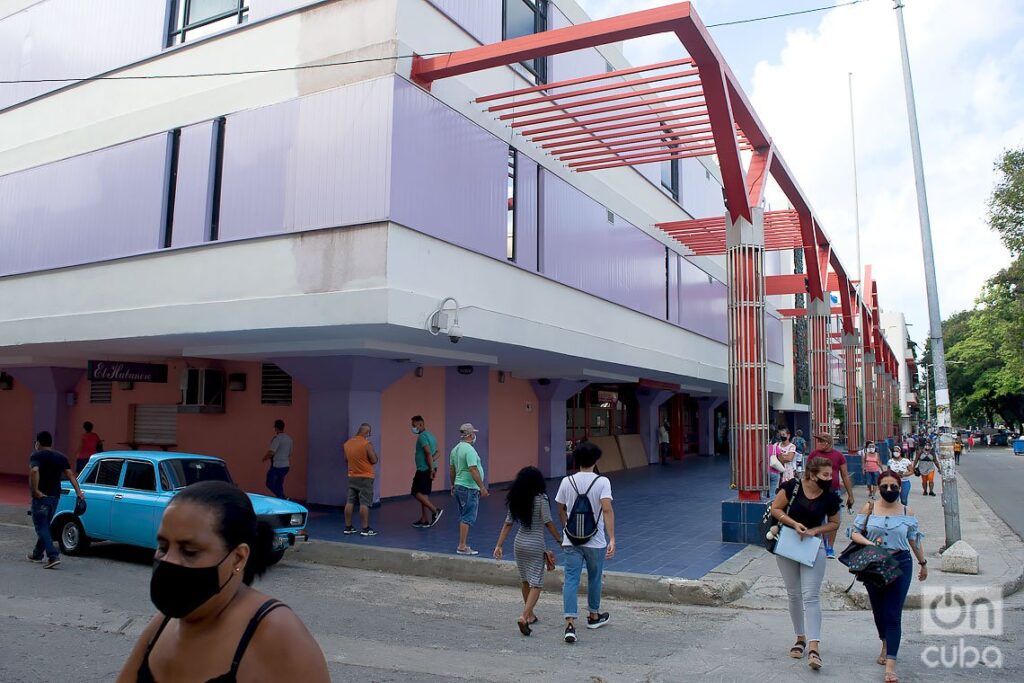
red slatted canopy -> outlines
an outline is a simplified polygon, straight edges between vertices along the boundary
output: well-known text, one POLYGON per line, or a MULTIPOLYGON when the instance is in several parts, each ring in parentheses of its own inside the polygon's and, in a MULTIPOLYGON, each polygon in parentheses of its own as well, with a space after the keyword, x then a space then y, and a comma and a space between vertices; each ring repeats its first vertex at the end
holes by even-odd
MULTIPOLYGON (((713 217, 657 224, 659 228, 666 234, 687 247, 697 255, 720 255, 726 253, 726 229, 724 216, 713 217)), ((764 212, 765 249, 778 251, 799 248, 803 246, 798 212, 790 209, 764 212)))

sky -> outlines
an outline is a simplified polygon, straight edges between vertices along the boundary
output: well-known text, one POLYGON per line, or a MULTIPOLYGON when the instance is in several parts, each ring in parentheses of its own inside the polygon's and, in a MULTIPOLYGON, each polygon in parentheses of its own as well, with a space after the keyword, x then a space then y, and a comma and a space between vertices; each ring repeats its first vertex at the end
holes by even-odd
MULTIPOLYGON (((891 0, 868 0, 843 8, 833 0, 695 0, 694 6, 706 25, 825 6, 833 7, 825 11, 734 26, 710 27, 710 32, 803 189, 848 271, 856 272, 856 231, 848 74, 852 73, 862 264, 871 265, 883 310, 905 312, 911 337, 921 344, 928 335, 928 314, 918 213, 895 14, 891 0)), ((987 202, 997 177, 992 165, 1005 148, 1024 146, 1024 3, 1019 0, 905 0, 905 17, 920 129, 942 318, 973 306, 985 280, 1009 263, 1010 257, 986 222, 987 202)), ((683 52, 675 37, 661 36, 626 42, 626 56, 635 64, 665 60, 683 52)), ((577 0, 597 19, 666 4, 667 0, 577 0)), ((783 205, 782 194, 768 194, 775 207, 783 205)))

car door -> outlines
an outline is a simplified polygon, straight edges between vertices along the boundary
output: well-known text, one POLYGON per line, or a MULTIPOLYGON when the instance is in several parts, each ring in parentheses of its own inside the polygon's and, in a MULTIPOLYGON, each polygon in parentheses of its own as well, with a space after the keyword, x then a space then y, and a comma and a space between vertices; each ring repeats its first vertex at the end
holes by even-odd
POLYGON ((80 484, 86 496, 87 508, 81 519, 86 535, 94 539, 109 539, 111 506, 118 490, 124 458, 105 458, 99 461, 89 474, 86 480, 80 484))
POLYGON ((128 459, 125 464, 121 485, 113 501, 111 524, 119 541, 135 545, 156 548, 156 528, 165 503, 157 492, 155 466, 151 461, 128 459))

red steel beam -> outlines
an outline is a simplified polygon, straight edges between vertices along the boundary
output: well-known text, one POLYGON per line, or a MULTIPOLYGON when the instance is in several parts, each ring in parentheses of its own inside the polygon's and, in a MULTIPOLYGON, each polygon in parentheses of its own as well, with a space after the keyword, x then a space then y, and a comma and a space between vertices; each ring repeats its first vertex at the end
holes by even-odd
POLYGON ((803 274, 795 274, 791 275, 785 275, 765 276, 765 295, 778 295, 801 294, 807 292, 807 276, 803 274))
POLYGON ((700 119, 684 124, 678 124, 664 125, 652 128, 643 128, 602 135, 595 135, 591 138, 575 139, 543 144, 541 148, 548 149, 552 154, 566 151, 566 147, 570 151, 578 151, 572 146, 581 144, 586 141, 596 140, 610 144, 623 144, 615 141, 621 139, 628 143, 650 139, 663 139, 680 137, 690 134, 707 132, 711 130, 708 119, 700 119))
MULTIPOLYGON (((688 148, 679 153, 663 154, 642 153, 633 155, 626 155, 616 162, 617 165, 639 165, 677 158, 685 158, 693 153, 699 156, 709 156, 715 154, 715 143, 709 143, 688 148)), ((590 167, 595 164, 604 165, 604 161, 590 160, 567 164, 571 168, 585 170, 598 170, 590 167)))
POLYGON ((633 126, 638 126, 671 121, 691 117, 708 115, 706 108, 695 112, 685 112, 686 109, 693 109, 704 106, 702 102, 696 102, 677 106, 654 108, 637 112, 629 112, 606 117, 585 120, 521 131, 521 134, 528 136, 538 136, 542 133, 558 133, 533 138, 537 142, 563 137, 567 135, 579 135, 585 130, 596 132, 601 132, 633 126), (608 123, 615 122, 614 126, 587 128, 592 124, 608 123), (632 119, 639 119, 630 123, 626 122, 632 119), (574 131, 569 129, 580 129, 574 131))
POLYGON ((698 78, 697 80, 647 89, 642 92, 634 91, 599 97, 574 102, 558 104, 505 114, 498 117, 499 120, 509 120, 525 116, 529 116, 567 109, 572 109, 579 114, 583 112, 574 108, 603 104, 610 102, 618 102, 632 100, 636 101, 638 106, 643 103, 645 95, 658 95, 663 93, 694 88, 697 89, 695 96, 702 93, 700 88, 701 82, 698 78))
MULTIPOLYGON (((558 115, 554 115, 535 119, 515 121, 510 125, 514 128, 518 128, 568 119, 604 113, 615 112, 669 102, 677 102, 703 96, 703 91, 699 91, 667 97, 653 98, 647 100, 641 99, 634 101, 619 102, 609 106, 583 110, 574 110, 558 115)), ((692 103, 692 106, 705 106, 703 101, 692 103)), ((554 109, 564 109, 559 106, 554 109)))
POLYGON ((623 147, 615 146, 614 150, 609 146, 602 146, 598 149, 573 154, 561 153, 556 155, 559 160, 566 161, 604 156, 615 155, 623 152, 638 151, 650 149, 664 149, 665 153, 683 152, 703 148, 707 145, 699 145, 693 146, 689 143, 705 143, 709 140, 713 140, 713 135, 704 135, 685 139, 680 143, 671 143, 663 142, 634 145, 623 147))
POLYGON ((645 135, 637 137, 629 137, 621 136, 623 139, 612 140, 597 138, 598 142, 580 146, 572 146, 550 151, 550 153, 557 156, 568 153, 579 152, 602 148, 606 149, 617 146, 652 141, 662 141, 667 146, 685 143, 689 136, 710 132, 710 127, 699 127, 688 131, 684 134, 668 136, 664 132, 652 135, 645 135))

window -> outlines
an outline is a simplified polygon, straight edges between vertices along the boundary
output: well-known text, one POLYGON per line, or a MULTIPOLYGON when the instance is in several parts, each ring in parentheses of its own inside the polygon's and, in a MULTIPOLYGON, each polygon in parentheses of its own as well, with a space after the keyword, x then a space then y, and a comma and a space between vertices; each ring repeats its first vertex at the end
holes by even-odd
POLYGON ((162 465, 161 479, 167 489, 176 490, 201 481, 222 481, 232 483, 224 462, 217 460, 185 459, 166 460, 162 465))
POLYGON ((679 200, 679 159, 674 159, 661 162, 661 185, 674 199, 679 200))
POLYGON ((171 0, 171 7, 168 46, 172 46, 212 34, 234 25, 245 23, 248 17, 248 0, 171 0))
POLYGON ((515 262, 516 258, 515 240, 516 224, 516 206, 515 197, 517 166, 517 162, 516 151, 510 147, 508 151, 507 197, 506 253, 507 260, 515 262))
POLYGON ((94 381, 90 383, 89 403, 93 404, 108 404, 112 403, 112 382, 94 381))
MULTIPOLYGON (((547 30, 547 0, 504 0, 503 31, 503 39, 510 39, 539 33, 547 30)), ((545 57, 540 57, 520 64, 534 76, 535 81, 538 85, 546 82, 547 74, 547 61, 545 57)))
POLYGON ((144 491, 155 491, 155 477, 154 468, 152 464, 148 462, 128 461, 126 465, 123 488, 144 491))
POLYGON ((292 378, 283 370, 274 364, 270 363, 263 363, 261 373, 261 404, 268 405, 290 406, 292 402, 292 378))
POLYGON ((99 464, 95 470, 95 480, 89 482, 101 486, 117 486, 119 482, 122 465, 124 461, 121 459, 103 459, 99 464))

